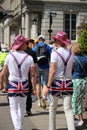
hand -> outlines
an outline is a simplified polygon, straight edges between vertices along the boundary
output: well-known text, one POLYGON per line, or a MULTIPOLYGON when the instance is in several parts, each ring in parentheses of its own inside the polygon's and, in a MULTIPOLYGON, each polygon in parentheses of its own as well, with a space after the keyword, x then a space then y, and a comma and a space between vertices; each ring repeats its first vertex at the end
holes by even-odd
POLYGON ((36 89, 34 88, 33 90, 33 94, 36 95, 36 89))
POLYGON ((49 88, 46 86, 44 86, 43 89, 43 95, 46 96, 47 96, 48 92, 49 92, 49 88))
POLYGON ((38 75, 36 78, 36 82, 37 84, 40 83, 40 77, 38 75))
POLYGON ((0 86, 0 90, 4 88, 3 86, 0 86))
POLYGON ((3 71, 1 71, 0 76, 1 81, 5 80, 6 78, 6 76, 3 71))

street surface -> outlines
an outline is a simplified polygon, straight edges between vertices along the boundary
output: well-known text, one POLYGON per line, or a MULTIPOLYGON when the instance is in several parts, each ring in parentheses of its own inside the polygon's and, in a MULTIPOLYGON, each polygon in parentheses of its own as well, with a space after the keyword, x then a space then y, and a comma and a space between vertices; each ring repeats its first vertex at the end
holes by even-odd
MULTIPOLYGON (((24 120, 24 130, 48 130, 48 106, 45 110, 37 106, 37 101, 35 101, 34 103, 33 101, 32 116, 28 117, 25 117, 24 120)), ((13 130, 13 126, 11 120, 9 109, 8 100, 7 101, 7 96, 6 94, 2 94, 0 91, 0 130, 13 130)), ((63 110, 62 104, 62 100, 63 99, 59 98, 59 103, 56 116, 57 120, 56 125, 56 130, 67 130, 66 122, 63 110)), ((87 112, 84 112, 84 120, 85 122, 83 126, 81 127, 76 127, 76 130, 87 130, 87 112)))

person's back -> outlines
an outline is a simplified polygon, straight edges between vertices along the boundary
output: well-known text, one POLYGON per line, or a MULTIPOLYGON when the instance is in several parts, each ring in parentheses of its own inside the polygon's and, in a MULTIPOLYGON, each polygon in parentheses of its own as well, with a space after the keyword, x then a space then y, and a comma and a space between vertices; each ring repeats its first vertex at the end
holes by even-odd
MULTIPOLYGON (((17 64, 14 59, 12 55, 14 55, 14 58, 15 56, 17 60, 20 64, 21 62, 25 56, 26 56, 28 55, 24 52, 20 51, 12 51, 14 52, 10 52, 9 54, 6 58, 5 64, 6 63, 7 65, 9 59, 9 80, 15 81, 19 81, 20 79, 19 73, 16 71, 18 71, 18 67, 17 64)), ((30 56, 28 56, 25 60, 23 64, 22 65, 21 69, 21 73, 24 73, 22 75, 22 79, 23 81, 27 79, 28 79, 28 73, 30 62, 32 61, 32 57, 30 56)))
POLYGON ((43 42, 39 42, 35 52, 37 57, 37 60, 39 68, 43 69, 48 68, 49 68, 49 63, 51 51, 51 49, 48 45, 43 42))
POLYGON ((25 51, 27 54, 32 56, 34 60, 34 63, 37 63, 37 58, 35 53, 32 49, 28 47, 25 51))
MULTIPOLYGON (((57 61, 58 61, 57 64, 58 69, 57 70, 55 74, 55 79, 64 77, 64 76, 68 78, 68 77, 71 78, 72 78, 72 72, 71 74, 72 69, 73 59, 73 57, 71 56, 68 63, 67 63, 65 75, 64 74, 64 63, 60 56, 61 55, 65 61, 66 61, 66 60, 69 55, 70 51, 66 48, 66 49, 62 47, 58 48, 57 50, 53 51, 51 56, 53 61, 54 59, 57 61), (60 54, 59 56, 57 53, 57 52, 60 54), (56 57, 55 55, 56 52, 56 57), (58 57, 58 60, 57 59, 58 57)), ((72 52, 71 51, 71 53, 72 53, 72 52)))
POLYGON ((73 79, 76 78, 84 78, 85 76, 86 73, 87 75, 87 56, 79 55, 75 55, 74 60, 74 69, 72 75, 73 79), (79 59, 80 62, 82 65, 85 71, 85 74, 82 68, 81 67, 81 66, 78 61, 79 59), (78 58, 78 60, 76 59, 78 58))

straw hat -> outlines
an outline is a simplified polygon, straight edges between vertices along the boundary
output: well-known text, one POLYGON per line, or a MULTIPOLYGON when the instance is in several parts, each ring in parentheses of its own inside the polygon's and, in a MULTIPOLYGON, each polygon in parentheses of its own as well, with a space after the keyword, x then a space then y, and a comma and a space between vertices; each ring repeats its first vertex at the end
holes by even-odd
POLYGON ((23 44, 27 43, 30 39, 26 38, 21 34, 20 34, 16 36, 12 45, 11 48, 12 49, 16 50, 20 48, 23 44))
POLYGON ((72 42, 68 39, 67 34, 66 32, 61 31, 57 32, 58 33, 54 36, 52 36, 52 38, 66 45, 72 44, 70 43, 72 42))

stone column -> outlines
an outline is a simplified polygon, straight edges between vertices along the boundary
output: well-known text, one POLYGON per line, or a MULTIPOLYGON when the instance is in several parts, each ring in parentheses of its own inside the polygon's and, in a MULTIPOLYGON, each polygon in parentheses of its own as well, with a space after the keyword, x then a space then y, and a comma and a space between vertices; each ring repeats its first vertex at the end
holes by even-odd
POLYGON ((9 46, 10 42, 10 26, 9 25, 10 19, 9 18, 5 20, 4 25, 4 45, 5 45, 9 46))
POLYGON ((4 28, 3 23, 0 23, 0 33, 1 31, 0 39, 1 45, 4 40, 4 30, 3 32, 4 28))
POLYGON ((22 33, 24 36, 25 32, 25 17, 23 13, 22 18, 22 33))
POLYGON ((30 37, 30 16, 28 12, 26 12, 25 15, 25 37, 28 38, 30 37))
POLYGON ((37 30, 37 28, 38 16, 37 14, 32 14, 31 19, 32 17, 31 22, 32 20, 31 33, 31 37, 32 39, 36 39, 38 35, 37 30))

